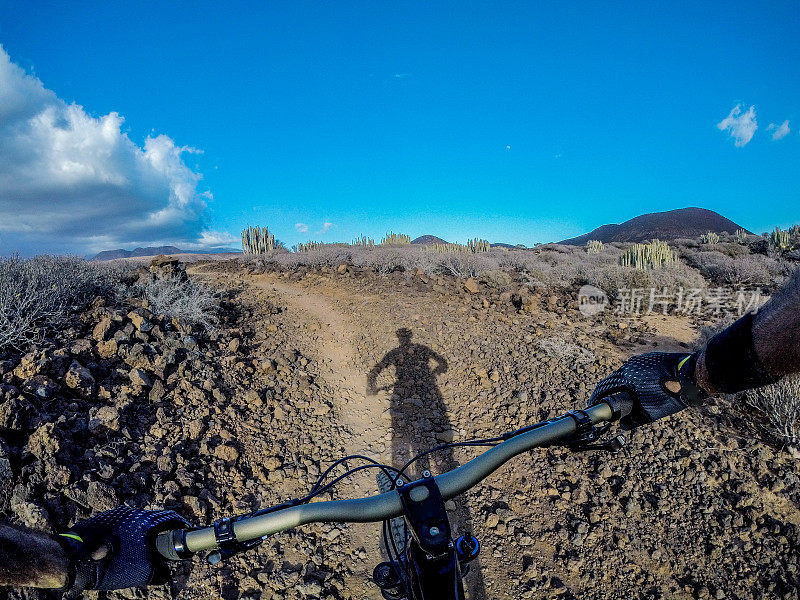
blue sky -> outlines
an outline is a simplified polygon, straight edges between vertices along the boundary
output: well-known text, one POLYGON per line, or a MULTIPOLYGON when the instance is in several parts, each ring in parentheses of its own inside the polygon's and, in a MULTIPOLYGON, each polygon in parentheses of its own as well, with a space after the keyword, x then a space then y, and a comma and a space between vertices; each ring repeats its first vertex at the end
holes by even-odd
POLYGON ((180 245, 215 245, 236 237, 245 224, 267 225, 287 245, 311 239, 348 241, 362 233, 378 238, 389 230, 461 241, 474 237, 528 244, 565 238, 642 213, 694 205, 714 209, 755 232, 800 221, 800 2, 653 3, 321 2, 250 3, 218 2, 76 3, 0 2, 0 44, 7 56, 5 87, 44 88, 30 91, 29 109, 2 112, 3 92, 0 87, 0 120, 16 136, 0 157, 0 249, 80 251, 172 241, 180 245), (53 147, 46 160, 26 146, 30 139, 53 147), (60 115, 44 126, 39 117, 49 105, 60 115), (38 170, 58 172, 54 182, 30 175, 38 170), (17 165, 31 181, 27 189, 9 165, 17 165), (3 161, 14 184, 3 187, 3 161), (717 127, 729 116, 732 130, 717 127))

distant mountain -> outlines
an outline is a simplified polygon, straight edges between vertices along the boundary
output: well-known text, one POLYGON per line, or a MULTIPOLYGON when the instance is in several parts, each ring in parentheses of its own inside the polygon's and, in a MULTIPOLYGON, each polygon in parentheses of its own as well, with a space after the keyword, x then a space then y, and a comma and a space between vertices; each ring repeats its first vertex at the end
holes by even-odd
POLYGON ((421 245, 440 244, 446 244, 446 241, 436 236, 432 235, 423 235, 411 241, 411 244, 421 245))
POLYGON ((157 247, 138 247, 131 251, 120 249, 103 251, 94 256, 91 260, 97 260, 97 261, 136 257, 156 256, 162 254, 168 255, 175 254, 212 254, 232 252, 239 252, 239 250, 226 248, 219 248, 204 250, 183 250, 174 246, 159 246, 157 247))
POLYGON ((693 238, 710 231, 717 233, 725 232, 734 233, 742 227, 712 210, 694 207, 690 207, 662 212, 644 214, 633 218, 620 224, 606 224, 586 234, 559 242, 560 244, 575 245, 583 245, 590 240, 597 240, 603 242, 639 242, 657 238, 664 241, 680 238, 693 238))

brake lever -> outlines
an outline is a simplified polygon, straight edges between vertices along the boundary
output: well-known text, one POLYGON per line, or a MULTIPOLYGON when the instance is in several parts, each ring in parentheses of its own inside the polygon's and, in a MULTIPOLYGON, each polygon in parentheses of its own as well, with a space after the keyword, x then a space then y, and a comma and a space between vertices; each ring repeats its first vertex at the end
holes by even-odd
POLYGON ((569 445, 570 450, 577 452, 596 450, 606 451, 616 453, 627 445, 627 440, 621 433, 612 438, 603 442, 593 443, 587 440, 579 440, 575 443, 569 445))
POLYGON ((299 500, 293 499, 274 506, 259 510, 249 514, 231 518, 227 517, 217 520, 213 525, 215 538, 218 548, 210 553, 206 559, 212 565, 216 564, 233 556, 250 550, 258 546, 264 541, 265 537, 257 538, 245 541, 237 540, 234 530, 234 523, 242 519, 267 514, 302 504, 299 500))

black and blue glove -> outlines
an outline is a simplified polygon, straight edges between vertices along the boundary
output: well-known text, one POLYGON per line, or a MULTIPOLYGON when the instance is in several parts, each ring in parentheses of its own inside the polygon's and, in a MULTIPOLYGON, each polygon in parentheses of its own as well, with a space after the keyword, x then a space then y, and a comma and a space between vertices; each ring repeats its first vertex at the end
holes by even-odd
POLYGON ((607 397, 620 392, 626 392, 632 396, 634 405, 632 413, 621 420, 622 425, 631 429, 681 411, 691 405, 698 405, 708 396, 696 383, 695 376, 696 354, 674 353, 648 353, 631 358, 609 376, 599 382, 590 398, 590 405, 597 404, 607 397))
POLYGON ((189 523, 175 512, 166 510, 156 511, 139 510, 126 506, 121 506, 112 510, 100 513, 86 520, 77 523, 65 533, 61 533, 58 538, 66 550, 72 566, 69 582, 65 589, 67 598, 75 598, 85 590, 111 590, 165 583, 169 577, 166 561, 155 551, 155 538, 158 533, 172 529, 188 527, 189 523))

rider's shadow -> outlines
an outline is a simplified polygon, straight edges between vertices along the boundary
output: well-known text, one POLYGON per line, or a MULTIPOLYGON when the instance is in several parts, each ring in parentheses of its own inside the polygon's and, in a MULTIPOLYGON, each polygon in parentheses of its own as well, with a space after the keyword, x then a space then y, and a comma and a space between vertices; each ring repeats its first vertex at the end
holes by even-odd
MULTIPOLYGON (((373 395, 382 389, 391 392, 390 409, 392 424, 392 453, 394 466, 400 467, 413 457, 453 439, 454 434, 447 407, 436 380, 438 375, 445 373, 448 367, 446 359, 429 347, 412 341, 412 331, 406 327, 397 330, 398 346, 387 353, 367 375, 367 393, 373 395), (378 388, 378 379, 382 372, 394 366, 394 382, 378 388)), ((419 478, 426 469, 438 475, 457 467, 452 449, 444 449, 418 459, 407 473, 406 480, 419 478)), ((455 536, 472 532, 472 517, 463 499, 457 499, 455 510, 449 514, 455 536)), ((484 599, 486 595, 479 564, 473 564, 466 582, 472 599, 484 599)))

